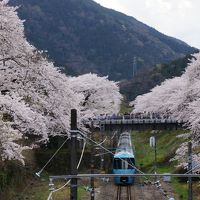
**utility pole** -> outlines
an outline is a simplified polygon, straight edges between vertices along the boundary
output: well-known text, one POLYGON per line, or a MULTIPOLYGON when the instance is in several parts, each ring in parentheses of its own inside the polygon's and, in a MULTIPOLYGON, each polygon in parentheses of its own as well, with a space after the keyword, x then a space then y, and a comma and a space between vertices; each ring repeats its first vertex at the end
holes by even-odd
POLYGON ((133 58, 133 79, 135 77, 137 68, 137 57, 135 55, 133 58))
MULTIPOLYGON (((190 142, 188 142, 188 172, 189 170, 191 174, 192 172, 192 143, 190 142)), ((192 200, 193 199, 192 192, 192 177, 188 177, 188 200, 192 200)))
MULTIPOLYGON (((94 174, 94 154, 93 156, 94 149, 92 144, 91 149, 91 174, 94 174)), ((94 182, 94 177, 91 177, 91 200, 94 200, 95 198, 94 182)), ((93 140, 94 139, 93 134, 94 136, 94 129, 93 120, 91 123, 91 139, 93 140)))
MULTIPOLYGON (((71 112, 71 144, 71 175, 77 175, 77 154, 76 150, 77 138, 77 131, 76 133, 77 127, 77 111, 76 109, 72 109, 71 112)), ((76 178, 72 178, 71 180, 70 191, 70 200, 77 200, 77 180, 76 178)))

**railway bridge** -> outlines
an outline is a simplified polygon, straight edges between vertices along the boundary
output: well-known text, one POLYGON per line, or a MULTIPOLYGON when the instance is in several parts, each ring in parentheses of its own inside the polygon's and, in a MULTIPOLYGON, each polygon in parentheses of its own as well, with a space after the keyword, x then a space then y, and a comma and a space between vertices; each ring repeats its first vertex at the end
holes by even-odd
POLYGON ((124 118, 120 119, 97 119, 86 122, 88 123, 86 124, 90 126, 91 123, 93 123, 95 127, 100 127, 98 128, 102 131, 107 131, 122 130, 120 131, 127 130, 166 130, 179 129, 183 128, 183 126, 184 122, 178 122, 177 120, 168 118, 166 119, 159 119, 153 118, 155 119, 147 118, 140 119, 136 118, 131 118, 127 119, 124 118))

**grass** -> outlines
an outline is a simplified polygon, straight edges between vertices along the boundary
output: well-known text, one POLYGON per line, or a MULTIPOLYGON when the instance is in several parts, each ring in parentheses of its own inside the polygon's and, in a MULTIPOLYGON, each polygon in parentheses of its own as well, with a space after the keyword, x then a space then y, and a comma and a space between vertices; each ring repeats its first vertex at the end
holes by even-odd
POLYGON ((174 189, 180 200, 184 200, 188 199, 188 188, 187 183, 178 181, 178 179, 176 178, 172 178, 172 186, 174 189))
MULTIPOLYGON (((179 146, 184 140, 176 137, 178 135, 184 133, 184 131, 182 130, 178 130, 174 131, 161 131, 155 134, 156 139, 157 143, 157 170, 156 168, 157 173, 174 173, 176 169, 175 167, 177 164, 177 161, 169 162, 170 158, 173 158, 174 155, 176 150, 179 146)), ((150 131, 144 131, 142 132, 134 132, 132 137, 134 146, 135 146, 136 159, 137 163, 136 163, 141 170, 147 172, 153 172, 154 170, 155 151, 154 148, 150 147, 149 143, 149 139, 152 135, 150 131)), ((187 184, 186 182, 182 182, 177 178, 172 178, 171 183, 172 186, 174 191, 177 195, 180 200, 184 199, 185 200, 187 199, 188 192, 187 189, 187 184)))
MULTIPOLYGON (((30 179, 29 180, 25 180, 25 183, 20 183, 17 187, 16 184, 13 188, 13 186, 6 190, 6 194, 2 197, 2 200, 46 200, 50 194, 49 187, 48 173, 43 173, 42 177, 40 179, 35 177, 30 177, 30 179)), ((68 187, 64 187, 63 189, 57 192, 53 193, 53 199, 56 200, 69 200, 70 198, 70 188, 68 187)), ((88 185, 88 182, 78 182, 79 187, 78 188, 78 200, 83 200, 83 198, 87 198, 89 193, 87 192, 83 186, 88 185)), ((58 181, 54 182, 54 187, 55 189, 59 188, 65 184, 67 182, 63 181, 58 181)))
MULTIPOLYGON (((165 131, 159 132, 155 134, 156 139, 157 153, 157 159, 158 169, 160 164, 160 168, 165 167, 162 165, 166 163, 164 162, 168 162, 170 158, 172 158, 175 152, 175 151, 183 141, 182 139, 177 139, 176 137, 177 135, 183 133, 180 130, 176 131, 165 131)), ((155 157, 155 153, 154 148, 150 147, 149 143, 149 139, 152 135, 150 132, 146 131, 142 132, 134 132, 133 135, 133 143, 135 147, 136 151, 136 157, 137 163, 138 165, 142 165, 142 168, 146 170, 150 170, 151 167, 152 169, 152 164, 154 164, 155 157)))
MULTIPOLYGON (((36 181, 30 185, 27 185, 27 187, 25 187, 23 192, 18 195, 17 191, 10 191, 10 192, 12 195, 11 199, 30 200, 43 200, 47 199, 50 193, 49 190, 48 184, 49 184, 47 180, 42 180, 44 181, 36 181)), ((70 189, 69 187, 65 187, 65 188, 53 194, 53 199, 56 200, 69 200, 70 194, 70 189)), ((79 187, 78 190, 78 200, 79 200, 83 199, 81 198, 87 195, 88 193, 83 187, 79 187)), ((65 184, 64 182, 58 182, 55 184, 56 188, 58 188, 65 184)))

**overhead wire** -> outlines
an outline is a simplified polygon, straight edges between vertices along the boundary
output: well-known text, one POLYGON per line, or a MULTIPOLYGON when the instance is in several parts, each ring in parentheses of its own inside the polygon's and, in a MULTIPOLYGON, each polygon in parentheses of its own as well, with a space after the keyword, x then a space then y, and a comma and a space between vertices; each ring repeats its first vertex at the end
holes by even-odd
POLYGON ((187 174, 191 172, 196 169, 200 168, 200 164, 198 164, 191 169, 184 173, 185 174, 187 174))
MULTIPOLYGON (((48 200, 53 200, 52 195, 54 194, 52 193, 58 192, 58 191, 63 189, 64 188, 70 183, 71 179, 67 181, 64 185, 59 188, 52 191, 50 193, 47 199, 48 200)), ((85 150, 86 145, 86 141, 84 139, 84 142, 81 154, 79 160, 78 164, 77 165, 77 169, 78 169, 81 163, 85 150)))
MULTIPOLYGON (((87 136, 87 132, 86 132, 82 130, 78 130, 78 133, 82 135, 84 137, 89 140, 96 145, 100 147, 106 151, 114 156, 115 154, 103 146, 92 139, 88 137, 87 136)), ((146 174, 143 172, 135 166, 133 165, 132 165, 126 161, 128 165, 132 167, 136 170, 142 174, 146 174)), ((166 195, 167 198, 170 198, 168 197, 170 196, 166 195)), ((124 161, 123 160, 123 159, 120 158, 120 160, 124 161)), ((149 178, 145 177, 143 178, 147 179, 149 178)), ((156 189, 160 190, 160 189, 156 187, 156 189)))
POLYGON ((98 143, 99 144, 95 146, 97 146, 102 145, 107 139, 107 135, 104 140, 102 142, 98 143))
POLYGON ((51 161, 56 155, 59 151, 69 139, 69 136, 61 145, 52 156, 41 169, 40 171, 39 169, 39 171, 35 173, 39 178, 40 176, 40 175, 43 171, 45 168, 51 161))
POLYGON ((114 138, 117 132, 118 131, 114 131, 114 133, 111 138, 112 140, 114 138))
MULTIPOLYGON (((76 132, 78 133, 86 139, 93 143, 97 146, 101 147, 103 149, 107 152, 113 155, 114 157, 114 153, 100 144, 102 144, 102 142, 100 143, 98 143, 86 135, 88 134, 87 132, 80 129, 81 130, 72 130, 69 132, 76 132)), ((62 189, 68 185, 70 183, 71 179, 67 181, 64 185, 59 188, 55 190, 51 191, 47 200, 51 200, 52 198, 53 193, 58 191, 62 189)), ((84 145, 82 151, 79 162, 77 166, 77 168, 78 168, 80 164, 84 153, 86 143, 84 140, 84 145)), ((132 167, 140 173, 142 174, 146 174, 143 172, 135 166, 131 164, 126 161, 128 165, 132 167)), ((46 167, 47 164, 51 161, 58 151, 58 149, 52 157, 42 169, 46 167)), ((146 176, 145 179, 148 179, 146 176)), ((122 161, 124 160, 122 159, 121 159, 122 161)), ((65 144, 61 145, 62 146, 65 144)))
MULTIPOLYGON (((35 173, 39 178, 40 176, 40 175, 43 171, 45 168, 51 161, 56 155, 59 151, 64 145, 67 141, 68 140, 70 139, 68 137, 56 151, 53 155, 46 163, 39 171, 35 173)), ((33 182, 30 182, 25 188, 22 192, 21 195, 24 194, 25 191, 31 186, 33 182)), ((34 175, 32 173, 28 171, 29 174, 34 175)), ((17 164, 18 165, 22 167, 24 167, 24 166, 17 164)))
MULTIPOLYGON (((101 147, 103 149, 114 156, 115 154, 111 151, 95 141, 87 136, 87 132, 86 132, 82 130, 78 130, 79 135, 80 134, 84 137, 89 140, 97 146, 101 147)), ((143 172, 135 166, 133 165, 132 165, 126 161, 124 162, 127 162, 127 164, 137 170, 139 173, 144 174, 146 173, 143 172)), ((125 161, 124 160, 120 158, 120 160, 125 161)), ((147 179, 146 176, 145 178, 147 179)))

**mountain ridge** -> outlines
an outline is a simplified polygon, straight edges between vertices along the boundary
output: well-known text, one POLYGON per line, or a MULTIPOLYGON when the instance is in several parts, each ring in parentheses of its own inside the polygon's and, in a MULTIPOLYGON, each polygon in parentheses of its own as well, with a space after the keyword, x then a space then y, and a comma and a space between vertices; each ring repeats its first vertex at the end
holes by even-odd
POLYGON ((91 72, 97 73, 100 75, 108 75, 110 79, 119 80, 132 78, 132 60, 135 55, 139 68, 148 68, 158 63, 166 63, 194 52, 196 48, 193 48, 184 42, 159 32, 143 23, 133 17, 101 6, 97 3, 91 0, 59 0, 59 4, 56 0, 45 0, 41 1, 31 0, 10 0, 10 4, 15 5, 21 5, 18 11, 21 18, 26 20, 25 25, 25 33, 29 40, 39 49, 48 50, 49 57, 55 61, 57 65, 64 66, 64 71, 69 74, 76 75, 91 72))

